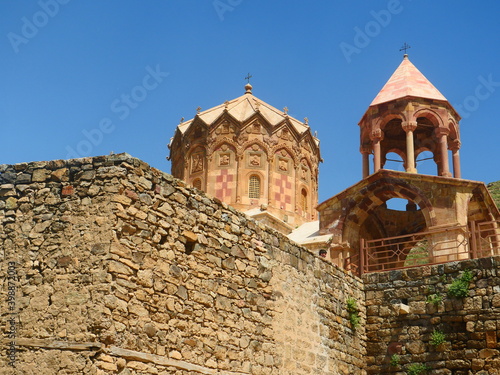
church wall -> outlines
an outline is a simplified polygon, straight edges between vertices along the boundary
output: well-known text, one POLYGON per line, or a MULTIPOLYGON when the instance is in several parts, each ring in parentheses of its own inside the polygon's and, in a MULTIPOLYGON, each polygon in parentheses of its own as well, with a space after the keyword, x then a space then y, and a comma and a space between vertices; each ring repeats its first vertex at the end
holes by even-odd
POLYGON ((271 229, 228 206, 125 154, 112 156, 0 166, 0 202, 2 274, 14 276, 2 279, 0 312, 3 339, 0 351, 0 367, 5 374, 178 374, 362 374, 366 351, 364 294, 362 282, 271 229), (358 301, 362 323, 356 331, 350 326, 346 303, 348 296, 358 301), (14 357, 9 344, 14 337, 16 341, 14 357), (15 368, 8 367, 9 354, 14 358, 15 368))
POLYGON ((477 259, 434 266, 425 266, 403 270, 380 273, 367 274, 363 276, 366 292, 367 322, 366 326, 367 344, 367 374, 400 374, 412 364, 426 364, 432 374, 475 375, 500 374, 500 354, 498 342, 500 338, 500 257, 477 259), (453 298, 446 294, 453 281, 461 277, 467 269, 474 275, 466 298, 453 298), (431 344, 431 335, 435 329, 445 334, 444 342, 436 346, 431 344), (393 353, 399 356, 399 364, 395 366, 390 364, 393 353), (436 303, 429 302, 439 294, 443 300, 436 303), (399 306, 401 302, 410 308, 404 313, 399 306))

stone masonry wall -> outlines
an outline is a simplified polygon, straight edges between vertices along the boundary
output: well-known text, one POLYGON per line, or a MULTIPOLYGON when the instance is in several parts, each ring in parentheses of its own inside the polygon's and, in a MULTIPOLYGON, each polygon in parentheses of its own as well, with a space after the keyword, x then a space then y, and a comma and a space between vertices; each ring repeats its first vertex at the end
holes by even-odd
POLYGON ((404 374, 412 364, 424 364, 430 369, 429 374, 449 375, 500 375, 500 348, 498 343, 500 335, 500 257, 477 259, 432 266, 424 266, 410 269, 364 275, 366 294, 367 318, 366 328, 367 336, 367 374, 404 374), (474 275, 469 287, 468 296, 464 298, 454 298, 447 295, 450 285, 464 274, 467 269, 474 275), (431 337, 435 330, 445 333, 444 342, 436 346, 431 343, 431 337), (392 354, 399 356, 399 365, 390 365, 392 354), (442 296, 441 302, 435 295, 442 296))
POLYGON ((226 205, 125 154, 112 156, 0 166, 0 249, 2 282, 0 300, 2 344, 0 348, 0 374, 222 374, 362 374, 366 352, 364 293, 362 282, 290 241, 285 237, 226 205), (346 302, 348 296, 357 300, 362 320, 360 328, 353 330, 349 323, 346 302), (16 367, 9 367, 9 354, 16 367))

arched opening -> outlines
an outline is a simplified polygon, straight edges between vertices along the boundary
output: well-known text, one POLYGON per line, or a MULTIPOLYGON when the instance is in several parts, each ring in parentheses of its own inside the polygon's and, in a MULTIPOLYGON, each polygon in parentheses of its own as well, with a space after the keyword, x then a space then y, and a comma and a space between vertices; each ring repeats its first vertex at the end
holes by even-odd
POLYGON ((425 218, 419 206, 411 200, 399 197, 390 197, 386 201, 370 210, 369 214, 366 219, 362 224, 360 228, 363 232, 362 237, 368 240, 405 235, 411 233, 417 233, 425 229, 426 225, 425 218))
POLYGON ((260 198, 261 186, 261 184, 259 176, 255 175, 251 175, 249 179, 248 194, 249 198, 253 199, 257 199, 260 198))
POLYGON ((430 151, 424 150, 419 152, 416 158, 416 168, 419 174, 436 175, 437 171, 437 167, 436 163, 434 159, 434 154, 430 151))
POLYGON ((390 199, 385 202, 386 206, 387 209, 397 211, 406 211, 408 202, 406 199, 398 198, 394 198, 390 199))
POLYGON ((390 152, 385 155, 383 169, 385 169, 397 171, 405 171, 405 162, 401 156, 398 153, 394 152, 390 152))

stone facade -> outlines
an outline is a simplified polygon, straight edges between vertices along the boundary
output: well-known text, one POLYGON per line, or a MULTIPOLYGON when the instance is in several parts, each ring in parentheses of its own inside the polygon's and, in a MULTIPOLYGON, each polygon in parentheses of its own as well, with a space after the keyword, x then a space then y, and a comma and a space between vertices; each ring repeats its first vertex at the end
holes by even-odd
POLYGON ((12 275, 12 279, 3 279, 0 298, 2 342, 0 353, 1 374, 222 374, 363 374, 366 341, 363 325, 355 331, 349 324, 345 301, 350 297, 358 301, 362 322, 365 318, 363 286, 361 281, 295 244, 282 235, 225 204, 204 194, 126 154, 112 156, 0 166, 0 202, 2 275, 12 275), (15 369, 7 365, 13 337, 15 341, 15 369))
POLYGON ((366 291, 367 321, 367 374, 403 374, 411 364, 424 364, 430 369, 429 374, 454 375, 500 375, 500 347, 498 343, 500 339, 500 257, 461 261, 437 266, 426 266, 403 270, 363 275, 366 291), (448 291, 453 281, 459 279, 467 269, 473 276, 466 298, 455 298, 448 295, 448 291), (433 345, 431 340, 434 330, 444 333, 443 342, 438 345, 433 345), (399 356, 399 365, 391 365, 391 358, 394 354, 399 356), (401 304, 405 305, 409 309, 401 309, 401 304))
POLYGON ((359 252, 360 239, 370 240, 398 236, 426 231, 449 229, 449 238, 460 236, 458 227, 469 225, 474 222, 483 222, 500 219, 500 214, 484 183, 453 178, 414 174, 385 170, 380 170, 340 193, 320 204, 317 208, 320 214, 320 234, 332 234, 331 251, 332 260, 342 266, 342 260, 359 252), (394 211, 386 208, 384 203, 391 198, 402 198, 412 202, 414 206, 406 211, 394 211))

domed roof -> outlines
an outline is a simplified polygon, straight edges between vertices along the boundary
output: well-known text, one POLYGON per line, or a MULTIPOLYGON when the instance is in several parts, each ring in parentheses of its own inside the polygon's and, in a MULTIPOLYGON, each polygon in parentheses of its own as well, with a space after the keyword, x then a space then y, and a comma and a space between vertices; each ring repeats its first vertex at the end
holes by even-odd
MULTIPOLYGON (((257 113, 258 113, 273 127, 283 123, 287 120, 300 135, 311 130, 306 121, 302 122, 292 117, 287 114, 288 109, 279 110, 258 98, 252 94, 252 86, 249 84, 245 85, 246 93, 239 97, 204 111, 199 112, 196 117, 178 125, 178 130, 183 134, 185 133, 196 118, 200 119, 208 126, 215 123, 226 111, 231 116, 237 121, 242 123, 249 119, 257 113)), ((314 137, 316 143, 319 144, 319 140, 314 137)))
POLYGON ((421 72, 412 64, 408 58, 408 55, 405 54, 402 62, 369 106, 372 106, 409 96, 446 101, 448 101, 421 72))

